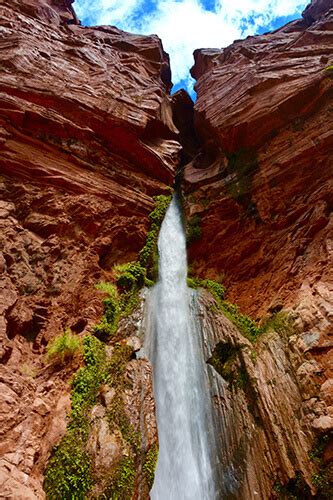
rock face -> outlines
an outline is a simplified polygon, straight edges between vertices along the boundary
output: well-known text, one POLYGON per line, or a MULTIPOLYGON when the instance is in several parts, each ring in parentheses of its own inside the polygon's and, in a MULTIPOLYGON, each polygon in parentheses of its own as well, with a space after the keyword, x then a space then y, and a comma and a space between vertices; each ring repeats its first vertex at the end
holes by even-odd
POLYGON ((331 1, 314 2, 305 10, 304 19, 292 22, 275 32, 238 41, 224 50, 198 50, 195 54, 195 65, 192 72, 197 80, 196 87, 198 97, 194 110, 194 121, 204 148, 185 166, 184 175, 188 218, 200 219, 201 237, 190 246, 190 263, 195 273, 215 278, 224 275, 230 299, 256 318, 283 307, 295 307, 304 319, 304 331, 318 335, 313 351, 320 356, 330 377, 329 349, 332 345, 332 201, 333 136, 332 131, 332 76, 325 68, 331 63, 333 6, 331 1))
POLYGON ((332 225, 330 217, 332 206, 332 111, 331 107, 332 85, 330 73, 326 71, 332 51, 332 10, 327 9, 332 2, 325 2, 326 10, 310 26, 303 20, 293 22, 278 31, 237 42, 223 50, 198 50, 195 55, 196 62, 192 71, 197 80, 196 88, 198 97, 195 107, 195 121, 205 149, 184 169, 190 215, 197 213, 201 215, 202 239, 191 248, 190 257, 198 271, 208 274, 225 273, 232 295, 246 310, 259 315, 267 310, 273 300, 286 304, 300 300, 297 296, 302 283, 314 288, 319 280, 329 286, 329 272, 332 256, 329 244, 332 225))
MULTIPOLYGON (((216 467, 223 498, 247 499, 264 498, 280 498, 279 494, 294 494, 298 498, 310 498, 317 492, 312 481, 318 465, 315 459, 310 461, 309 456, 314 458, 313 447, 314 438, 318 433, 318 426, 323 426, 320 431, 327 433, 332 423, 332 414, 330 382, 325 380, 322 367, 308 354, 306 345, 296 331, 287 333, 277 332, 272 329, 263 335, 254 345, 245 338, 223 314, 218 313, 211 297, 202 290, 195 305, 201 326, 203 348, 208 365, 215 416, 216 434, 221 450, 216 467), (217 346, 221 363, 217 365, 211 361, 217 346), (330 393, 330 397, 318 398, 318 389, 321 385, 321 395, 330 393)), ((323 494, 317 498, 330 498, 323 494)))
MULTIPOLYGON (((222 423, 222 449, 229 448, 221 462, 237 473, 227 488, 230 493, 234 478, 235 498, 256 498, 258 491, 265 498, 276 495, 272 489, 275 477, 277 489, 282 484, 294 488, 298 470, 307 486, 299 497, 306 498, 314 494, 314 464, 309 461, 307 454, 315 438, 329 436, 332 431, 332 382, 333 252, 332 248, 333 226, 332 212, 333 197, 332 73, 325 69, 332 64, 333 3, 324 1, 313 1, 303 14, 303 19, 292 22, 277 31, 235 42, 225 49, 201 49, 196 51, 192 73, 196 80, 197 101, 194 106, 194 121, 201 148, 192 151, 192 159, 184 166, 184 194, 189 232, 195 236, 189 247, 189 264, 194 275, 222 280, 227 288, 228 299, 256 320, 285 308, 293 311, 298 333, 284 340, 272 335, 251 348, 259 353, 255 366, 243 352, 250 348, 243 339, 244 349, 238 357, 240 368, 246 367, 247 381, 255 380, 255 415, 248 414, 239 389, 229 387, 215 375, 213 384, 220 409, 217 421, 222 423), (244 461, 242 467, 237 461, 240 455, 244 461)), ((207 353, 207 360, 218 344, 228 342, 228 328, 224 325, 216 326, 216 317, 206 323, 207 335, 217 335, 209 340, 211 351, 207 353)), ((330 460, 330 444, 326 447, 325 456, 330 460)))
POLYGON ((180 149, 169 103, 170 72, 168 59, 158 38, 131 35, 112 27, 84 28, 80 26, 69 0, 5 0, 1 3, 0 108, 0 216, 1 234, 0 267, 1 271, 0 330, 2 373, 1 416, 7 423, 3 425, 2 468, 0 488, 6 498, 43 498, 42 475, 51 449, 64 431, 70 379, 75 368, 59 373, 43 368, 46 343, 69 326, 78 334, 88 333, 102 312, 101 297, 93 286, 100 280, 109 280, 113 264, 134 260, 145 241, 154 195, 161 194, 172 183, 180 149))
MULTIPOLYGON (((254 348, 215 308, 208 296, 203 297, 197 309, 202 323, 207 362, 219 344, 229 343, 238 351, 231 363, 233 372, 243 375, 238 385, 229 383, 209 366, 216 412, 216 424, 221 440, 221 462, 228 475, 221 488, 232 498, 257 498, 258 490, 269 499, 274 485, 288 484, 294 494, 299 472, 305 497, 315 493, 312 475, 316 468, 307 455, 316 436, 328 435, 333 426, 332 401, 332 126, 332 76, 325 68, 332 63, 332 1, 316 0, 304 11, 303 18, 269 34, 238 41, 224 50, 202 49, 195 54, 198 99, 194 107, 184 90, 170 98, 170 64, 158 37, 133 35, 109 26, 82 28, 69 0, 3 0, 1 4, 0 67, 0 360, 0 416, 1 424, 0 491, 5 498, 44 499, 43 476, 52 446, 66 433, 66 417, 70 408, 70 378, 82 363, 78 358, 61 370, 45 363, 45 346, 67 327, 80 336, 90 333, 102 314, 101 294, 93 287, 97 282, 113 280, 113 264, 135 260, 146 239, 153 196, 169 191, 180 163, 184 166, 184 187, 187 218, 201 227, 201 237, 189 246, 190 263, 195 274, 215 278, 224 273, 230 299, 256 318, 282 308, 293 309, 298 334, 282 338, 270 331, 254 348)), ((138 454, 144 459, 157 442, 150 365, 145 359, 130 359, 126 366, 126 385, 120 397, 127 417, 142 439, 138 454)), ((127 450, 119 429, 110 429, 107 415, 115 395, 112 387, 107 387, 91 410, 88 446, 96 471, 110 471, 127 450)), ((138 335, 139 316, 123 321, 119 333, 135 352, 141 347, 138 335)), ((135 496, 148 498, 148 482, 141 462, 135 478, 135 496)), ((324 459, 332 462, 332 447, 325 446, 324 459)))

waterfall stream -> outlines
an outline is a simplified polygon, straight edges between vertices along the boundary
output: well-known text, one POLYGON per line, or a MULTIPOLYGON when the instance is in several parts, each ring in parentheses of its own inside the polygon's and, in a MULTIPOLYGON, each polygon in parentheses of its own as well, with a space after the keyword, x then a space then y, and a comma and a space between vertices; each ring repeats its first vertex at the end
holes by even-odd
POLYGON ((190 307, 191 295, 196 293, 188 288, 186 284, 187 270, 186 239, 179 206, 174 195, 161 227, 158 243, 159 255, 159 281, 151 290, 147 301, 148 313, 147 335, 145 349, 153 365, 159 444, 159 455, 154 483, 151 492, 151 499, 156 500, 211 500, 216 498, 211 461, 212 414, 205 365, 199 332, 190 307))

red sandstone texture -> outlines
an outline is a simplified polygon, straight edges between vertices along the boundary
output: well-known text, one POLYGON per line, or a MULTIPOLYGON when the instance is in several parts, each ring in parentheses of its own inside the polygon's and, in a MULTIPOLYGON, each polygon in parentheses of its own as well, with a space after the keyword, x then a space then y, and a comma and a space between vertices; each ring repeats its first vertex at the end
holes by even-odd
POLYGON ((320 303, 325 305, 318 315, 323 316, 322 341, 329 342, 327 335, 332 333, 329 321, 331 317, 332 267, 332 211, 333 197, 332 169, 333 161, 332 102, 332 74, 324 69, 332 63, 333 45, 332 40, 333 2, 313 2, 305 12, 304 19, 292 22, 275 32, 238 41, 223 50, 202 49, 195 52, 195 65, 192 71, 197 80, 196 87, 198 98, 195 104, 195 122, 204 150, 186 165, 184 174, 188 216, 201 215, 202 237, 190 246, 190 260, 195 272, 213 277, 224 274, 229 290, 229 298, 255 317, 260 317, 271 309, 312 303, 311 307, 321 309, 320 303))
MULTIPOLYGON (((202 49, 195 52, 195 63, 192 73, 197 80, 196 87, 198 98, 193 110, 197 133, 203 145, 202 150, 184 168, 184 187, 188 220, 200 221, 201 237, 190 245, 189 258, 193 273, 203 277, 222 278, 227 286, 229 300, 257 319, 284 308, 295 312, 298 335, 285 346, 289 358, 298 357, 294 369, 301 396, 297 412, 303 422, 303 432, 308 436, 329 433, 333 428, 332 388, 333 346, 332 320, 333 316, 333 180, 332 73, 324 69, 333 64, 333 1, 312 1, 303 14, 303 19, 292 22, 275 32, 238 41, 225 49, 202 49)), ((324 454, 330 461, 329 444, 324 454)), ((278 396, 276 413, 282 401, 278 396)), ((303 443, 301 450, 310 445, 303 443)))
POLYGON ((131 35, 112 27, 84 28, 80 26, 69 1, 6 0, 1 3, 0 74, 0 214, 1 236, 0 266, 1 272, 0 296, 1 389, 1 458, 0 491, 7 498, 43 498, 42 476, 51 448, 64 432, 66 411, 69 407, 69 380, 75 367, 55 374, 43 364, 46 343, 69 326, 78 334, 88 333, 102 314, 101 295, 93 286, 99 281, 109 279, 113 264, 133 260, 144 243, 149 222, 147 216, 153 206, 152 196, 163 193, 172 182, 180 148, 169 102, 170 72, 168 59, 158 38, 131 35))

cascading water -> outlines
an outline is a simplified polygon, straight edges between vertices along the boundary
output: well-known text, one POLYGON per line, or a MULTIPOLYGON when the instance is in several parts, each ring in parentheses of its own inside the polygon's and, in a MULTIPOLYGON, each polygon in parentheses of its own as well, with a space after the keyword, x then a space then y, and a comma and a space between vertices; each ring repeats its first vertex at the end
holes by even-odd
POLYGON ((211 462, 212 424, 211 404, 208 392, 206 372, 201 345, 200 335, 190 311, 191 290, 186 286, 187 266, 185 233, 177 200, 174 196, 161 227, 158 243, 159 255, 159 280, 148 296, 148 330, 145 348, 154 368, 154 391, 156 400, 159 443, 159 457, 151 496, 152 500, 211 500, 216 498, 211 462))

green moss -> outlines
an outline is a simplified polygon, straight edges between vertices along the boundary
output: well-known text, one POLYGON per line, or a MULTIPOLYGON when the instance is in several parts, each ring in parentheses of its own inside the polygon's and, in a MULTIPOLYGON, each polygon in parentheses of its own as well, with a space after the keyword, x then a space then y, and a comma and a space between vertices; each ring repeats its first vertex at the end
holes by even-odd
POLYGON ((136 463, 140 450, 140 445, 141 441, 140 434, 133 428, 125 411, 123 392, 126 386, 125 376, 127 364, 131 357, 133 352, 132 348, 128 346, 119 344, 114 347, 114 351, 110 361, 107 366, 107 382, 115 389, 115 393, 108 411, 107 416, 111 432, 116 429, 120 431, 123 439, 129 446, 130 452, 130 456, 123 456, 111 475, 104 491, 100 498, 128 499, 132 498, 136 473, 136 463))
POLYGON ((101 494, 98 498, 102 500, 131 500, 132 498, 134 488, 136 472, 133 458, 131 456, 127 457, 122 457, 118 464, 115 468, 106 488, 102 495, 101 494))
POLYGON ((104 370, 106 356, 103 344, 93 336, 85 336, 83 340, 83 354, 85 366, 79 369, 72 381, 72 389, 71 393, 72 409, 66 434, 54 448, 51 459, 48 464, 45 476, 44 486, 47 498, 56 500, 67 499, 86 499, 86 493, 92 485, 91 462, 85 448, 89 433, 88 412, 96 401, 99 387, 105 377, 104 370))
POLYGON ((151 221, 151 226, 147 235, 146 244, 140 252, 139 255, 139 261, 142 267, 147 268, 146 277, 152 281, 156 281, 158 274, 158 248, 157 246, 159 231, 172 197, 162 195, 154 197, 155 205, 154 210, 150 213, 149 217, 151 221))
POLYGON ((221 301, 220 308, 227 318, 230 319, 245 337, 252 342, 256 341, 262 332, 260 328, 256 324, 250 317, 240 312, 237 306, 226 301, 221 301))
POLYGON ((54 446, 53 455, 48 463, 48 467, 45 475, 44 488, 48 499, 55 500, 60 500, 64 499, 73 500, 83 500, 92 485, 91 468, 91 463, 89 455, 84 451, 85 442, 75 430, 71 430, 62 438, 58 445, 54 446))
POLYGON ((251 350, 250 356, 253 363, 254 364, 256 364, 257 360, 258 353, 256 352, 258 351, 253 350, 252 352, 251 350))
POLYGON ((143 466, 143 471, 146 477, 149 489, 151 489, 153 485, 156 467, 157 466, 158 454, 158 447, 157 443, 154 443, 150 448, 148 452, 147 451, 146 459, 143 466))
POLYGON ((81 340, 76 335, 72 334, 71 330, 67 328, 64 333, 60 335, 55 338, 48 344, 46 352, 48 361, 52 361, 63 365, 72 359, 76 353, 78 353, 81 349, 81 340))
POLYGON ((189 244, 200 239, 201 235, 201 216, 199 215, 194 215, 193 217, 188 220, 186 227, 186 236, 187 244, 189 244))
POLYGON ((118 428, 120 431, 124 440, 131 446, 134 453, 138 453, 140 449, 140 435, 133 427, 130 423, 129 419, 126 414, 124 404, 123 397, 119 391, 113 398, 111 405, 108 412, 108 419, 111 429, 118 428))
POLYGON ((123 385, 127 362, 129 361, 133 353, 132 347, 125 345, 116 344, 114 347, 113 353, 111 358, 107 365, 107 381, 111 383, 114 388, 118 387, 123 385))
POLYGON ((107 368, 108 375, 107 377, 107 381, 116 391, 115 396, 113 397, 111 405, 108 411, 108 420, 111 428, 117 427, 121 431, 123 438, 132 448, 134 453, 138 453, 140 446, 140 437, 139 433, 135 431, 128 418, 125 411, 124 402, 122 393, 125 387, 125 380, 124 378, 128 361, 130 360, 134 350, 130 346, 124 345, 116 345, 112 356, 107 368))

